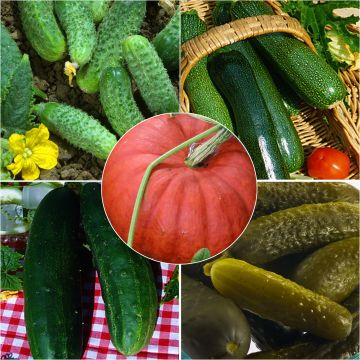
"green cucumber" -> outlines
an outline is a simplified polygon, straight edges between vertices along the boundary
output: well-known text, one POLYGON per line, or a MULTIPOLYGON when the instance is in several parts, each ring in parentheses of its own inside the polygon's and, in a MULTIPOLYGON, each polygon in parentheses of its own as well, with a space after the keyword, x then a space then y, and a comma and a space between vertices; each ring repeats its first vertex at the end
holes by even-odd
POLYGON ((224 97, 230 105, 235 119, 236 127, 236 132, 252 158, 258 179, 285 179, 290 177, 284 160, 279 149, 274 124, 255 77, 254 72, 248 59, 243 55, 237 51, 231 51, 209 55, 208 67, 211 78, 224 97))
POLYGON ((100 100, 105 113, 112 127, 117 134, 121 136, 132 127, 144 119, 144 117, 137 106, 132 93, 131 80, 125 68, 121 66, 106 68, 103 72, 100 81, 100 100))
POLYGON ((354 203, 359 202, 359 191, 354 187, 346 183, 334 182, 295 182, 283 182, 279 183, 273 182, 259 182, 257 190, 257 199, 256 208, 254 213, 254 217, 257 217, 275 212, 281 210, 306 204, 342 201, 354 203))
MULTIPOLYGON (((11 80, 21 60, 21 54, 18 48, 16 42, 12 38, 9 32, 5 26, 1 22, 1 56, 0 60, 1 74, 1 101, 5 98, 8 92, 10 86, 11 80)), ((3 116, 1 120, 4 120, 3 116)))
MULTIPOLYGON (((184 88, 189 99, 190 103, 191 111, 197 114, 203 115, 215 120, 226 127, 233 132, 233 125, 229 111, 224 101, 211 80, 207 68, 207 56, 201 60, 192 68, 185 81, 184 88)), ((198 16, 196 11, 192 10, 181 14, 181 43, 183 44, 187 41, 207 31, 207 28, 205 24, 198 16)))
POLYGON ((143 22, 146 10, 146 1, 141 1, 124 0, 120 1, 115 1, 100 24, 98 30, 98 36, 97 43, 91 61, 86 65, 81 67, 77 75, 77 84, 85 93, 96 93, 99 89, 99 83, 102 70, 110 66, 116 66, 122 63, 122 42, 129 36, 138 33, 143 22))
POLYGON ((83 1, 83 2, 89 9, 91 13, 93 21, 97 24, 98 23, 102 20, 108 11, 109 10, 110 0, 92 0, 88 1, 83 1))
POLYGON ((154 114, 159 114, 179 111, 179 106, 178 97, 167 72, 153 45, 144 37, 140 35, 134 35, 127 38, 123 44, 123 50, 124 56, 131 74, 135 81, 143 98, 149 109, 154 114))
POLYGON ((71 60, 75 67, 83 65, 90 61, 94 49, 96 44, 96 29, 90 11, 82 1, 62 0, 58 0, 54 2, 55 12, 63 29, 66 33, 68 49, 71 60))
POLYGON ((232 3, 231 1, 216 1, 216 4, 212 11, 212 18, 214 25, 218 26, 229 22, 232 20, 230 12, 232 3))
POLYGON ((184 351, 194 359, 219 359, 223 358, 238 359, 244 358, 249 348, 250 342, 250 331, 245 317, 241 310, 230 300, 223 297, 201 283, 190 278, 183 274, 181 275, 181 288, 182 310, 181 314, 182 344, 184 351))
POLYGON ((91 249, 96 269, 98 273, 105 306, 105 311, 112 343, 119 352, 126 356, 136 354, 146 346, 150 341, 156 324, 158 304, 157 295, 154 277, 150 261, 135 252, 119 239, 109 223, 103 208, 101 194, 101 185, 97 183, 89 183, 83 186, 81 193, 81 215, 87 239, 91 249))
POLYGON ((72 145, 88 152, 100 159, 106 159, 117 142, 115 135, 111 134, 106 128, 101 125, 99 121, 81 110, 68 105, 52 102, 47 103, 41 103, 34 106, 34 110, 40 118, 40 121, 46 125, 51 132, 66 140, 72 145))
POLYGON ((351 333, 352 317, 347 309, 323 296, 305 288, 279 275, 254 266, 243 261, 229 258, 218 260, 205 266, 205 273, 211 276, 212 283, 219 293, 232 300, 241 308, 251 311, 266 319, 276 321, 295 329, 306 331, 328 340, 341 340, 351 333))
POLYGON ((322 245, 349 237, 357 236, 359 231, 359 216, 358 205, 344 202, 331 202, 322 204, 309 204, 278 211, 269 215, 263 216, 251 221, 247 228, 239 239, 230 249, 234 257, 247 261, 254 264, 264 264, 285 255, 302 252, 307 250, 314 249, 322 245))
POLYGON ((41 0, 39 1, 19 1, 18 4, 23 29, 28 40, 40 57, 50 62, 54 62, 63 59, 66 53, 66 42, 57 22, 54 14, 52 1, 47 1, 41 0))
MULTIPOLYGON (((250 40, 278 73, 294 90, 305 102, 316 108, 325 109, 329 108, 339 101, 343 100, 346 95, 345 87, 336 73, 326 61, 316 54, 306 45, 300 41, 288 35, 279 33, 274 33, 255 37, 250 40)), ((262 15, 274 15, 272 8, 263 1, 238 1, 233 3, 231 11, 233 18, 236 19, 262 15)))
POLYGON ((179 10, 177 10, 166 26, 156 36, 152 42, 156 50, 164 65, 168 71, 179 71, 179 60, 180 52, 179 54, 180 36, 180 14, 179 10))
POLYGON ((359 284, 359 238, 354 237, 349 239, 341 240, 323 247, 314 252, 302 261, 298 266, 293 277, 294 281, 303 286, 327 297, 336 302, 340 302, 349 296, 359 284))
POLYGON ((79 225, 79 200, 73 191, 66 187, 53 190, 44 197, 36 211, 32 222, 25 256, 24 269, 24 291, 26 331, 30 346, 32 357, 36 359, 80 359, 83 351, 82 336, 80 264, 80 241, 78 237, 79 225))

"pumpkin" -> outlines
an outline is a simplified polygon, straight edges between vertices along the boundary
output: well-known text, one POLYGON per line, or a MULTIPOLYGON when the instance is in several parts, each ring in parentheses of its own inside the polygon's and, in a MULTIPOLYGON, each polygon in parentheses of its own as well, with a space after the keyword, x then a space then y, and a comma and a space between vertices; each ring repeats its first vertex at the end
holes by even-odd
MULTIPOLYGON (((217 147, 215 152, 198 167, 189 167, 184 161, 189 154, 189 147, 175 153, 154 168, 150 176, 141 204, 134 234, 133 249, 152 259, 172 263, 189 263, 198 251, 206 248, 214 256, 228 247, 238 238, 250 220, 256 202, 256 177, 252 162, 246 150, 236 137, 232 136, 217 147)), ((133 209, 141 181, 149 164, 171 149, 214 126, 215 125, 189 114, 162 114, 141 122, 122 137, 112 151, 105 165, 102 181, 102 194, 104 207, 109 220, 115 231, 122 240, 127 242, 133 209)), ((201 143, 212 137, 208 136, 201 143)))

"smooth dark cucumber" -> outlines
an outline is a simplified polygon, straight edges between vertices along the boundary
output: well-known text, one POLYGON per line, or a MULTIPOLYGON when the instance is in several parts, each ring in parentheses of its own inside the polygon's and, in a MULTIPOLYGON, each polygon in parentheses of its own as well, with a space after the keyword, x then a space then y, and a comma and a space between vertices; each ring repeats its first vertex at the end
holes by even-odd
POLYGON ((357 236, 359 232, 359 208, 357 204, 352 204, 345 202, 331 202, 320 204, 309 204, 296 207, 275 212, 269 215, 262 216, 250 222, 244 233, 230 249, 234 257, 247 261, 253 264, 264 264, 285 255, 302 252, 319 247, 319 246, 346 238, 357 236))
POLYGON ((32 357, 36 359, 81 359, 82 353, 82 336, 80 261, 79 256, 81 243, 78 237, 79 225, 79 203, 78 198, 73 191, 65 187, 52 190, 41 202, 35 214, 31 227, 25 256, 24 271, 24 289, 26 329, 32 357))
POLYGON ((142 350, 150 341, 156 324, 158 304, 157 295, 154 277, 150 261, 132 250, 118 238, 108 221, 103 208, 101 194, 101 185, 97 183, 89 183, 84 185, 81 194, 81 214, 86 236, 90 246, 99 278, 105 306, 105 311, 112 343, 118 351, 127 356, 135 354, 142 350))
POLYGON ((317 250, 302 261, 298 266, 293 277, 294 281, 303 286, 327 297, 336 302, 340 302, 347 298, 359 284, 359 237, 341 240, 327 245, 317 250))
MULTIPOLYGON (((256 36, 251 41, 279 74, 294 90, 305 102, 317 108, 326 109, 332 106, 337 102, 344 99, 346 95, 346 91, 344 86, 337 74, 327 62, 316 54, 306 45, 300 41, 288 35, 279 33, 256 36)), ((238 1, 233 3, 231 11, 233 18, 236 19, 262 15, 274 15, 273 11, 269 5, 262 1, 238 1)))
POLYGON ((257 82, 251 65, 247 58, 238 51, 230 51, 211 55, 209 56, 208 67, 210 75, 216 86, 230 105, 233 113, 236 125, 236 132, 252 158, 258 179, 285 179, 289 177, 289 172, 280 151, 277 141, 275 127, 257 82))
POLYGON ((325 339, 334 340, 343 339, 351 333, 352 317, 347 309, 325 297, 301 286, 279 275, 254 266, 240 260, 228 258, 219 260, 204 266, 205 272, 210 276, 213 284, 220 294, 231 299, 241 308, 251 311, 266 319, 277 321, 292 328, 309 332, 325 339))

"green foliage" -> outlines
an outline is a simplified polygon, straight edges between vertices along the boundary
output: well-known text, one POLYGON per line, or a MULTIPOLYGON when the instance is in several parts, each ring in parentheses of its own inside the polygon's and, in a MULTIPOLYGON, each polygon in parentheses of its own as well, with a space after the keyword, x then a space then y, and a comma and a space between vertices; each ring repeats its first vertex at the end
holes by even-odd
POLYGON ((170 281, 166 284, 164 289, 165 293, 165 294, 161 301, 161 304, 163 304, 179 297, 179 279, 178 281, 179 275, 179 266, 177 265, 171 277, 170 281))
POLYGON ((23 257, 23 255, 18 253, 14 250, 6 246, 1 246, 1 289, 4 290, 17 291, 22 290, 22 273, 17 272, 22 269, 22 265, 20 261, 23 257))

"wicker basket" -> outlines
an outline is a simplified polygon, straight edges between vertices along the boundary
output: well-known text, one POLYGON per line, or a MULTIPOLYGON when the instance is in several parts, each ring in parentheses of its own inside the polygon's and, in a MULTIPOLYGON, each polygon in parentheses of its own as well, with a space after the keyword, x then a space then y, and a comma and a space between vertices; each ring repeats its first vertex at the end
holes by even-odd
MULTIPOLYGON (((181 111, 190 112, 190 106, 188 98, 183 88, 187 76, 192 68, 199 60, 220 48, 235 42, 256 36, 273 32, 286 32, 304 42, 315 52, 314 47, 309 36, 296 19, 292 18, 281 10, 281 5, 276 1, 268 0, 276 15, 258 16, 234 21, 224 25, 213 27, 211 12, 216 1, 190 0, 181 3, 181 10, 186 11, 195 9, 208 26, 207 32, 187 42, 182 45, 182 52, 180 86, 181 111)), ((333 108, 328 110, 318 110, 304 103, 299 115, 292 118, 304 148, 306 157, 314 148, 330 146, 346 152, 351 157, 351 167, 348 179, 359 179, 359 161, 360 145, 359 136, 360 130, 359 107, 359 71, 346 70, 338 73, 347 88, 348 94, 346 101, 347 107, 342 101, 333 108)), ((298 173, 305 173, 303 169, 298 173)))

